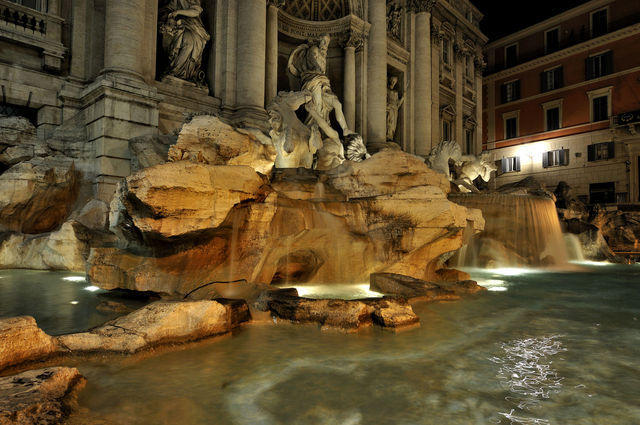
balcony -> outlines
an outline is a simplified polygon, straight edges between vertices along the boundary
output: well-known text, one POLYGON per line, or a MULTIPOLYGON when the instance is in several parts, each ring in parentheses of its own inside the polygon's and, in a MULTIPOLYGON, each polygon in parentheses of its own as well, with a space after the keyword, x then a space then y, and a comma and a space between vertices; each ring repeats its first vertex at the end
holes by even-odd
POLYGON ((0 0, 0 38, 15 43, 35 48, 41 52, 43 58, 42 69, 60 72, 62 61, 66 48, 62 45, 62 31, 63 19, 50 13, 46 13, 6 0, 0 0))

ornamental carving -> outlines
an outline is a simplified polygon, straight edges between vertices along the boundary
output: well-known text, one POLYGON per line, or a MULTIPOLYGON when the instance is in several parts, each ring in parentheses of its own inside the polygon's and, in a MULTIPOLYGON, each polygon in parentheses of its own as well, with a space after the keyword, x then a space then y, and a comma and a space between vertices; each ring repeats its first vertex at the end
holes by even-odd
POLYGON ((278 8, 280 8, 284 6, 285 4, 285 0, 268 0, 267 3, 268 6, 274 6, 278 8))
POLYGON ((404 12, 403 7, 398 4, 396 0, 387 0, 387 31, 388 35, 397 40, 402 41, 402 16, 404 12))
POLYGON ((431 13, 431 12, 437 1, 438 0, 408 0, 407 4, 410 9, 415 13, 425 13, 423 12, 431 13))

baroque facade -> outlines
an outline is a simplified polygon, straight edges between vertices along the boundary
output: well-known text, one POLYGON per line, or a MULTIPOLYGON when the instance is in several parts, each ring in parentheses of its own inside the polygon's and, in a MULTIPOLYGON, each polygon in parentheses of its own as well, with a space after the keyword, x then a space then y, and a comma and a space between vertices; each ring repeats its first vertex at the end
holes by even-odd
POLYGON ((483 149, 490 151, 494 159, 501 162, 495 184, 499 185, 511 183, 532 175, 552 191, 561 180, 568 183, 582 202, 596 204, 627 204, 640 202, 640 85, 640 3, 620 0, 592 0, 532 26, 487 44, 488 72, 484 79, 485 100, 483 149))
POLYGON ((268 124, 266 108, 280 91, 300 90, 300 81, 288 72, 288 59, 296 47, 327 34, 331 38, 326 55, 326 71, 334 93, 341 101, 347 126, 360 134, 372 153, 390 141, 417 155, 427 156, 433 146, 443 139, 457 140, 465 154, 480 152, 482 120, 481 70, 483 66, 482 50, 487 38, 479 31, 480 12, 466 0, 141 0, 0 0, 0 82, 2 93, 0 114, 28 116, 37 127, 38 137, 45 138, 68 131, 82 138, 90 161, 83 171, 94 179, 95 196, 108 201, 119 179, 130 174, 128 139, 136 136, 170 134, 180 127, 186 114, 215 114, 238 126, 265 128, 268 124))

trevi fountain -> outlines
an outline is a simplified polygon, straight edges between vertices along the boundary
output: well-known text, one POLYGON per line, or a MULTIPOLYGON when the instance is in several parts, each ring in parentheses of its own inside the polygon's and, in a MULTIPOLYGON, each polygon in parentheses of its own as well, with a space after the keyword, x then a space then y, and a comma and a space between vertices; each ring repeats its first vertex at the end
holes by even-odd
MULTIPOLYGON (((397 75, 387 78, 386 139, 372 146, 353 125, 328 73, 329 34, 322 34, 293 48, 283 71, 296 88, 278 92, 266 105, 264 117, 239 124, 222 115, 191 114, 174 135, 133 137, 129 142, 132 173, 119 181, 109 203, 96 199, 82 170, 88 157, 82 145, 62 133, 42 139, 28 120, 16 116, 0 118, 0 231, 0 424, 631 424, 640 421, 640 377, 638 367, 640 340, 640 267, 619 264, 597 227, 579 226, 581 204, 570 197, 569 187, 552 194, 531 180, 492 190, 484 189, 497 168, 488 154, 463 154, 455 140, 435 141, 423 157, 405 152, 396 141, 399 113, 408 103, 397 75)), ((206 87, 201 69, 203 50, 210 41, 196 1, 178 0, 161 13, 160 39, 168 59, 163 82, 206 87)))

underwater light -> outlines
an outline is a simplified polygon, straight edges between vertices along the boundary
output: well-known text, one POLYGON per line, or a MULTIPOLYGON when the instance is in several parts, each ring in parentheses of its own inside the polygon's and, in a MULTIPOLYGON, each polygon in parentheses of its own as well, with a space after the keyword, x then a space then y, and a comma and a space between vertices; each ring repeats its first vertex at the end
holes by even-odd
POLYGON ((75 300, 73 301, 71 301, 70 304, 75 305, 76 305, 80 302, 75 300))
POLYGON ((84 288, 82 289, 92 292, 98 291, 100 288, 96 286, 91 285, 84 288))
POLYGON ((584 260, 582 261, 570 261, 570 263, 579 265, 598 266, 610 266, 614 264, 606 261, 594 261, 584 260))
POLYGON ((534 270, 525 268, 497 268, 495 269, 488 269, 487 271, 497 275, 510 276, 517 276, 535 272, 534 270))
POLYGON ((495 279, 476 279, 478 285, 482 286, 486 288, 490 291, 507 291, 508 287, 507 283, 503 280, 495 279))
POLYGON ((347 299, 370 298, 380 298, 384 296, 383 294, 370 290, 369 283, 363 283, 361 284, 329 284, 311 285, 289 286, 296 289, 300 297, 313 298, 330 298, 347 299))
POLYGON ((83 276, 67 276, 62 279, 66 281, 77 282, 86 281, 86 278, 83 276))

